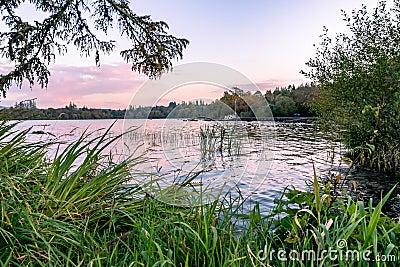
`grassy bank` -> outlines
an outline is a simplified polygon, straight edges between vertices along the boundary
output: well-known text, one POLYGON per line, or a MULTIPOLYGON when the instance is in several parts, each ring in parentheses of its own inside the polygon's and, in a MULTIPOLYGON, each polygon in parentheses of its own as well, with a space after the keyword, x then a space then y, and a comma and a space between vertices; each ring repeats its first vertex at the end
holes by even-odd
POLYGON ((51 158, 47 157, 45 152, 50 143, 26 143, 25 139, 29 131, 16 131, 14 124, 1 123, 0 128, 0 199, 1 203, 0 238, 0 264, 6 266, 372 266, 398 266, 400 223, 381 214, 381 207, 390 195, 385 196, 377 207, 348 199, 332 198, 329 184, 320 185, 315 177, 314 186, 310 192, 303 192, 293 189, 287 190, 282 198, 276 200, 276 208, 267 216, 262 216, 259 205, 255 204, 249 213, 242 213, 242 209, 248 202, 240 196, 234 199, 226 195, 224 200, 200 207, 184 208, 170 206, 145 195, 139 187, 127 184, 130 178, 129 168, 140 162, 140 158, 126 159, 117 163, 104 151, 120 137, 109 137, 108 133, 100 136, 87 133, 51 158), (378 256, 386 261, 373 262, 378 256))

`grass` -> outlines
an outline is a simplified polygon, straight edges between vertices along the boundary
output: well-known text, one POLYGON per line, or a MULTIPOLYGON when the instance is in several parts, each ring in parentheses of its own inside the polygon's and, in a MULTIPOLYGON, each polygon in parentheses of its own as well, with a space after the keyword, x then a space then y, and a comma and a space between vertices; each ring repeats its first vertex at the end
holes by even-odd
POLYGON ((106 151, 109 146, 118 141, 119 136, 111 137, 107 132, 99 136, 93 133, 84 133, 77 142, 69 145, 49 160, 46 153, 50 143, 27 143, 26 138, 29 130, 15 131, 15 124, 3 122, 0 126, 0 265, 5 266, 373 266, 398 266, 400 229, 399 222, 383 215, 381 209, 390 195, 390 191, 375 208, 371 202, 365 204, 351 199, 332 198, 330 184, 321 184, 315 173, 312 190, 305 192, 294 189, 287 189, 280 199, 276 199, 276 208, 264 217, 257 202, 248 214, 241 211, 248 202, 239 194, 234 200, 230 194, 211 204, 197 207, 183 207, 173 206, 160 202, 143 192, 141 188, 130 184, 130 169, 140 162, 142 158, 132 158, 114 162, 106 151), (385 256, 393 261, 334 260, 327 255, 319 260, 300 259, 289 260, 290 252, 296 251, 300 254, 312 250, 320 256, 323 250, 338 249, 338 242, 346 242, 341 252, 371 250, 370 258, 385 256), (283 250, 288 260, 282 259, 283 250))

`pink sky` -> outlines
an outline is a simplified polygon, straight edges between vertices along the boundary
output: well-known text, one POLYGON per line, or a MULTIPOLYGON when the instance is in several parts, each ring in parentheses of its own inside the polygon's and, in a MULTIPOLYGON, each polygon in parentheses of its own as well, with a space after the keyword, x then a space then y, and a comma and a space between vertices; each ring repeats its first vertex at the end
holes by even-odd
POLYGON ((26 99, 38 98, 37 103, 39 107, 59 107, 67 105, 70 101, 81 107, 85 105, 89 107, 124 108, 128 105, 133 94, 140 85, 148 79, 145 76, 132 72, 129 65, 124 63, 120 63, 113 65, 104 64, 100 67, 90 66, 76 66, 56 65, 51 68, 51 77, 47 88, 42 89, 35 85, 30 91, 28 84, 24 84, 22 89, 14 87, 7 93, 7 97, 0 102, 0 105, 12 105, 21 100, 26 99))
MULTIPOLYGON (((360 8, 362 3, 371 8, 376 7, 376 0, 312 0, 292 1, 288 0, 274 1, 214 1, 210 0, 198 1, 174 0, 167 1, 155 0, 137 0, 130 3, 133 10, 142 15, 150 14, 153 19, 166 21, 170 27, 170 33, 188 39, 190 43, 184 54, 184 60, 175 63, 207 62, 220 64, 234 69, 242 73, 259 86, 262 91, 292 84, 298 85, 307 81, 299 72, 306 68, 305 63, 316 53, 313 44, 318 43, 323 26, 327 26, 331 34, 346 31, 341 15, 341 9, 351 12, 352 8, 360 8)), ((47 89, 41 89, 36 86, 31 89, 25 83, 22 89, 14 87, 8 92, 6 99, 0 99, 0 106, 11 106, 22 100, 37 98, 37 105, 42 108, 64 106, 73 101, 77 106, 97 107, 122 109, 126 108, 137 89, 148 80, 145 76, 132 72, 129 64, 123 63, 117 51, 109 56, 102 56, 100 68, 94 67, 94 58, 82 59, 72 46, 65 56, 57 57, 55 63, 49 67, 52 73, 47 89)), ((27 4, 18 11, 29 20, 36 19, 31 7, 27 4)), ((117 49, 121 49, 129 45, 126 41, 118 40, 119 35, 115 27, 109 38, 117 40, 117 49)), ((194 97, 197 93, 190 94, 174 95, 177 102, 194 97)), ((0 58, 0 73, 6 73, 10 65, 0 58)), ((221 96, 210 93, 207 97, 212 98, 221 96)), ((153 103, 142 103, 148 105, 153 103)))
MULTIPOLYGON (((79 107, 85 106, 96 108, 104 108, 123 109, 128 106, 132 97, 141 86, 149 80, 147 77, 131 71, 130 65, 125 63, 120 63, 116 64, 105 64, 100 67, 92 66, 78 66, 56 65, 51 68, 51 76, 47 88, 42 89, 38 86, 34 86, 31 90, 25 82, 21 90, 14 86, 7 94, 6 99, 1 99, 0 106, 11 106, 20 101, 28 99, 37 98, 37 104, 39 108, 56 107, 61 107, 73 102, 79 107)), ((191 99, 200 98, 216 99, 224 94, 219 90, 213 90, 204 86, 192 86, 177 90, 164 97, 158 104, 168 104, 169 101, 175 101, 179 103, 183 100, 187 101, 191 99)), ((257 83, 260 90, 264 92, 269 89, 273 89, 278 86, 286 85, 288 81, 272 80, 257 83)), ((245 90, 247 85, 237 85, 245 90)), ((291 83, 299 84, 301 80, 297 81, 291 81, 291 83)), ((149 102, 142 105, 154 104, 149 102)))

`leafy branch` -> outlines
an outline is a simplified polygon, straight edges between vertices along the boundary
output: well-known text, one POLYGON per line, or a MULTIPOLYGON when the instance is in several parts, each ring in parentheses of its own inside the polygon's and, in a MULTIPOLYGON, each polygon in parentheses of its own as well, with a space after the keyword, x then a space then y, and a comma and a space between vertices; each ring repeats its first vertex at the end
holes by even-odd
POLYGON ((94 54, 95 64, 100 67, 100 53, 109 54, 116 49, 115 40, 104 40, 98 36, 102 31, 106 36, 115 26, 119 31, 121 36, 128 40, 130 44, 130 48, 120 51, 122 58, 128 63, 132 64, 132 70, 146 75, 152 78, 157 78, 163 73, 172 69, 172 60, 180 60, 183 56, 183 50, 189 44, 188 40, 168 34, 168 25, 162 21, 153 21, 148 15, 140 16, 134 13, 129 6, 129 1, 113 0, 95 0, 91 1, 71 0, 0 0, 0 10, 2 20, 9 30, 0 32, 0 53, 1 57, 13 63, 13 69, 4 74, 0 74, 0 93, 5 97, 7 92, 14 83, 20 88, 26 79, 31 87, 37 82, 42 88, 47 86, 50 74, 48 67, 55 59, 57 55, 65 55, 70 45, 75 46, 83 57, 89 57, 94 54), (47 16, 40 21, 28 22, 15 12, 24 2, 29 2, 38 14, 47 16))

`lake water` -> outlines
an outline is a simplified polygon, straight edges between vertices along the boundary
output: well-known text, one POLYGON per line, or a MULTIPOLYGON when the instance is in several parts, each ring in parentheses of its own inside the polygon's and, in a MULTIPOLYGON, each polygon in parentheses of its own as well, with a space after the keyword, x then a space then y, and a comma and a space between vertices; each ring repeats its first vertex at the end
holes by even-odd
MULTIPOLYGON (((238 186, 243 195, 249 196, 250 201, 259 201, 263 210, 267 211, 274 206, 273 200, 281 195, 285 187, 293 186, 299 189, 308 189, 307 184, 313 177, 313 163, 316 168, 318 177, 326 177, 333 173, 346 173, 349 166, 339 160, 345 151, 341 143, 332 141, 311 124, 301 123, 247 122, 216 122, 169 120, 130 120, 126 121, 122 120, 83 120, 63 121, 24 121, 17 127, 22 128, 33 127, 31 131, 43 131, 52 134, 29 134, 29 141, 35 141, 55 138, 67 142, 73 142, 85 131, 105 129, 114 123, 111 133, 118 134, 130 127, 138 128, 127 134, 123 141, 118 143, 116 147, 110 148, 116 154, 143 154, 147 161, 132 173, 136 174, 141 171, 154 174, 150 176, 157 181, 157 187, 162 189, 172 185, 183 183, 189 176, 193 188, 200 183, 214 193, 221 189, 224 183, 224 190, 238 186)), ((381 191, 386 192, 395 184, 395 179, 366 169, 356 168, 350 172, 347 185, 356 182, 359 196, 365 199, 371 197, 379 201, 381 191)), ((384 210, 392 215, 400 213, 398 189, 384 210)), ((139 175, 133 180, 145 184, 146 180, 140 180, 147 176, 139 175)))

